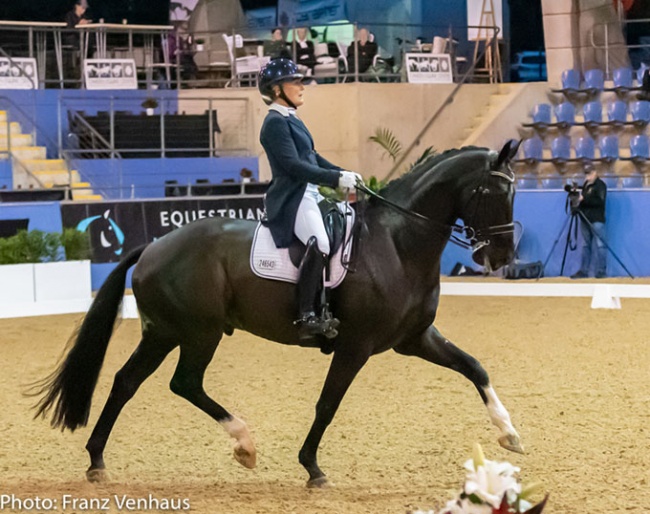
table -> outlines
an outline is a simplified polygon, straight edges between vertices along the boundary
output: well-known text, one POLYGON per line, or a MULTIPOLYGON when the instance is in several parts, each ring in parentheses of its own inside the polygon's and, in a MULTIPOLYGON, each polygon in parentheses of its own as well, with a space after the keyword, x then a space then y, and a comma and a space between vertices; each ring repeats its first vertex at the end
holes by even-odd
POLYGON ((154 57, 154 36, 160 36, 163 59, 167 80, 171 82, 168 36, 170 32, 174 31, 174 27, 169 25, 150 25, 128 24, 98 23, 76 24, 77 29, 84 31, 81 41, 81 60, 86 59, 89 47, 89 40, 91 33, 95 34, 97 58, 104 59, 108 58, 107 47, 107 33, 128 33, 128 48, 129 54, 133 59, 133 37, 134 33, 144 36, 144 66, 148 74, 156 64, 154 57))
POLYGON ((20 21, 0 20, 0 29, 5 30, 15 30, 19 31, 26 30, 28 34, 28 43, 29 57, 36 57, 39 81, 39 87, 44 85, 46 73, 47 33, 51 32, 53 37, 55 54, 59 79, 61 88, 63 85, 63 70, 62 53, 61 28, 67 27, 65 22, 40 22, 20 21), (33 51, 36 47, 36 53, 33 51))

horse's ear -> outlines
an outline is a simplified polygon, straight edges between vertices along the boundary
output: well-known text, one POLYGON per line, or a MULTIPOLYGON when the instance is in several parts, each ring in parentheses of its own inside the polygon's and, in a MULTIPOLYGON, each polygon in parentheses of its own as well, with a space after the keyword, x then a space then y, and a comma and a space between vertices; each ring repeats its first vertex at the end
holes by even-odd
POLYGON ((500 169, 505 162, 508 162, 513 159, 516 155, 522 140, 517 141, 512 139, 506 142, 506 143, 499 153, 495 167, 495 169, 500 169))

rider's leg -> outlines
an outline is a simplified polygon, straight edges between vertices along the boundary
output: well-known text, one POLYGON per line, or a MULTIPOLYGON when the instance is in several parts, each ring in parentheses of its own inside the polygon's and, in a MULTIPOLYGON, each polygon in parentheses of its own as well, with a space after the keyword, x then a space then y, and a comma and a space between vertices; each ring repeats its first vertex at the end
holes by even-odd
POLYGON ((316 335, 323 335, 334 338, 337 334, 334 329, 338 324, 338 320, 328 320, 323 318, 324 297, 322 293, 323 287, 323 274, 330 248, 328 239, 317 202, 316 196, 306 192, 297 213, 294 229, 296 236, 305 244, 307 248, 300 267, 297 288, 300 317, 297 321, 300 325, 300 338, 310 338, 316 335))

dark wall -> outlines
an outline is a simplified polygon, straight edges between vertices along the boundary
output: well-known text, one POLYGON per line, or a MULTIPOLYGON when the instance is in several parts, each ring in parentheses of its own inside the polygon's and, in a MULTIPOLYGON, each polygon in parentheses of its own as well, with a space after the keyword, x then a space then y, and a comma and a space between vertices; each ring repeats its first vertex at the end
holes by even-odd
MULTIPOLYGON (((133 24, 142 24, 165 25, 169 23, 170 0, 88 0, 90 17, 97 22, 101 17, 107 22, 119 23, 124 19, 133 24)), ((0 19, 5 20, 32 21, 61 21, 65 15, 74 6, 75 0, 32 0, 25 2, 2 0, 0 4, 0 19)))
POLYGON ((541 4, 541 0, 508 0, 510 15, 510 34, 511 54, 526 50, 535 51, 540 51, 545 49, 544 39, 543 22, 541 4))

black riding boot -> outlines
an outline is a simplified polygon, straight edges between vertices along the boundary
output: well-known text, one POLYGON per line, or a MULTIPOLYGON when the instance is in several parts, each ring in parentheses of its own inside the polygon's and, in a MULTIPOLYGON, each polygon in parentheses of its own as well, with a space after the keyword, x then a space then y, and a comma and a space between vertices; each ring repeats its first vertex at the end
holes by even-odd
POLYGON ((299 325, 300 339, 310 339, 317 335, 321 335, 327 338, 334 338, 338 333, 336 329, 340 322, 331 316, 327 308, 323 285, 323 273, 326 263, 326 256, 322 254, 318 248, 316 237, 311 237, 306 246, 306 251, 299 268, 299 274, 297 289, 300 318, 293 323, 299 325))

